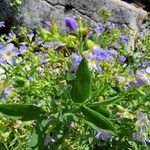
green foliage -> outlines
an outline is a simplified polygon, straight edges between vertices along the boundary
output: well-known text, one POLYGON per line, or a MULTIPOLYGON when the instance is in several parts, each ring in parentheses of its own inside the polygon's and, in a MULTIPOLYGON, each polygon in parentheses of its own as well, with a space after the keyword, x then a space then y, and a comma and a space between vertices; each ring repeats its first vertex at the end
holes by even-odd
MULTIPOLYGON (((150 94, 149 87, 149 79, 150 75, 149 66, 149 51, 150 35, 149 30, 144 29, 132 36, 128 27, 118 28, 116 24, 112 24, 106 20, 110 17, 109 11, 102 8, 99 11, 100 15, 103 20, 100 24, 92 24, 93 28, 89 28, 86 22, 80 17, 76 15, 77 27, 75 30, 66 30, 66 32, 62 32, 54 20, 49 21, 39 26, 34 34, 30 32, 25 28, 21 27, 17 34, 12 32, 8 35, 2 35, 0 39, 0 97, 1 101, 0 108, 0 149, 18 150, 31 149, 39 150, 43 149, 52 150, 58 149, 63 150, 78 150, 106 149, 110 150, 131 149, 148 149, 148 142, 145 141, 149 138, 149 126, 144 132, 144 138, 132 137, 144 123, 145 119, 138 116, 136 112, 141 112, 149 118, 150 112, 149 98, 150 94), (4 54, 12 54, 13 63, 10 63, 9 56, 2 54, 3 50, 7 51, 9 46, 14 49, 4 54), (128 42, 132 37, 135 42, 135 47, 131 50, 128 42), (123 56, 127 59, 123 61, 117 60, 119 56, 123 56)), ((20 4, 20 1, 13 1, 13 3, 20 4)))
POLYGON ((38 120, 45 112, 42 108, 32 105, 15 104, 14 104, 0 104, 0 112, 5 114, 6 115, 11 118, 20 120, 25 121, 34 120, 38 120))
POLYGON ((107 105, 120 101, 124 100, 124 99, 122 96, 120 99, 120 96, 116 96, 111 98, 110 98, 103 101, 93 103, 92 106, 100 106, 107 105))
POLYGON ((31 150, 37 150, 46 149, 45 145, 46 135, 45 130, 46 132, 46 128, 49 123, 49 121, 43 120, 38 120, 38 121, 35 126, 35 128, 32 134, 31 141, 30 141, 28 149, 31 150))
POLYGON ((99 113, 105 116, 106 118, 110 117, 111 114, 107 108, 102 106, 96 105, 98 106, 93 106, 89 107, 93 110, 94 110, 99 113))
POLYGON ((12 8, 17 11, 19 10, 19 5, 21 5, 23 0, 11 0, 11 2, 10 3, 12 8))
POLYGON ((81 109, 82 112, 84 116, 88 121, 92 123, 98 127, 106 130, 111 130, 109 131, 115 132, 115 128, 113 124, 105 117, 96 111, 95 111, 91 109, 86 106, 82 106, 81 109))
POLYGON ((84 102, 88 97, 90 93, 90 73, 88 68, 88 64, 86 58, 83 58, 77 70, 76 77, 76 79, 71 81, 72 83, 72 85, 71 96, 74 102, 79 103, 84 102))

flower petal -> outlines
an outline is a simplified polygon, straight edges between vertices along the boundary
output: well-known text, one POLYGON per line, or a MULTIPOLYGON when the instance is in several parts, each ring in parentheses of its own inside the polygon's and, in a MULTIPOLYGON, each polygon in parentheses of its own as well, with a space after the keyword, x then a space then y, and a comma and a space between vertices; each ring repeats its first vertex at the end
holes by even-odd
POLYGON ((14 65, 14 61, 13 57, 9 57, 8 59, 7 57, 7 61, 10 65, 14 65))
POLYGON ((6 50, 7 51, 12 51, 14 48, 14 44, 10 43, 8 45, 7 43, 6 50))

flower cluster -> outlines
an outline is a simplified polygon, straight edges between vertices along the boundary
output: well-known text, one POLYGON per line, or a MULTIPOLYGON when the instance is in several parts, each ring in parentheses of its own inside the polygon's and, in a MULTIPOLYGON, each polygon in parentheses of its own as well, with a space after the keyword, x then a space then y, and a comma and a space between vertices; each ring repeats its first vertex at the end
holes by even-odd
POLYGON ((147 116, 147 115, 141 112, 139 112, 137 113, 138 117, 138 118, 135 124, 136 132, 137 133, 133 133, 133 136, 132 134, 134 140, 136 140, 142 142, 144 144, 150 143, 150 140, 148 136, 149 136, 148 133, 148 129, 150 125, 150 121, 147 116))
MULTIPOLYGON (((85 51, 84 54, 86 58, 88 61, 88 65, 90 70, 94 70, 93 69, 99 72, 103 71, 102 70, 102 68, 99 64, 100 62, 105 61, 109 61, 111 57, 111 53, 107 50, 104 49, 99 46, 95 46, 89 51, 85 51)), ((71 72, 75 72, 79 64, 82 59, 82 57, 81 56, 77 54, 73 54, 72 59, 71 57, 72 65, 70 69, 71 72)))
POLYGON ((145 68, 147 69, 140 69, 136 70, 135 74, 133 70, 130 70, 129 75, 126 79, 122 77, 118 77, 117 79, 120 83, 123 82, 125 83, 125 86, 127 89, 133 87, 137 87, 135 88, 141 87, 145 85, 150 85, 150 67, 145 68), (124 82, 125 80, 126 82, 126 83, 124 82))
POLYGON ((129 38, 127 36, 121 35, 120 37, 119 35, 119 40, 122 42, 126 43, 129 42, 129 38))
POLYGON ((96 24, 96 28, 94 30, 95 33, 98 34, 99 34, 103 31, 107 29, 109 29, 110 30, 115 28, 116 26, 114 23, 110 22, 109 21, 106 25, 102 24, 103 23, 96 24))
POLYGON ((0 52, 1 56, 0 61, 1 63, 6 60, 10 65, 14 65, 14 56, 18 56, 19 54, 23 54, 26 48, 25 46, 21 46, 21 48, 17 50, 15 50, 14 44, 10 43, 9 43, 5 46, 4 47, 3 42, 0 47, 0 52))

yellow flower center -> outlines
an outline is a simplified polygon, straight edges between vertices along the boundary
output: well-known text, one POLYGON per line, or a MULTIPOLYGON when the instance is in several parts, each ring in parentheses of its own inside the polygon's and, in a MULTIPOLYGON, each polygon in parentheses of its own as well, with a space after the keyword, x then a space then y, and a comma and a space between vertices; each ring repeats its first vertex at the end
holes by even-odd
POLYGON ((139 138, 143 139, 147 136, 143 133, 140 133, 138 136, 139 138))
POLYGON ((95 64, 95 59, 91 59, 91 64, 95 64))
POLYGON ((141 123, 146 123, 147 121, 147 119, 145 118, 141 118, 141 123))
POLYGON ((148 78, 150 78, 150 73, 147 73, 146 76, 148 78))
POLYGON ((11 56, 13 54, 10 52, 6 52, 5 55, 7 57, 11 56))
POLYGON ((135 78, 134 77, 130 77, 129 81, 130 79, 130 82, 134 82, 135 78))

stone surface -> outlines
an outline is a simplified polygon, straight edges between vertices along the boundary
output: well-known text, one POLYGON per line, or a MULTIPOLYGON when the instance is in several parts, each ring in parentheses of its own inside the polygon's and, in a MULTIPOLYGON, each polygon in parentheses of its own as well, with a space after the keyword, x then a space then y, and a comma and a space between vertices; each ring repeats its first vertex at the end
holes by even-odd
MULTIPOLYGON (((22 6, 20 8, 20 13, 15 14, 16 21, 25 25, 31 29, 33 29, 39 24, 41 20, 45 19, 49 20, 50 18, 54 18, 62 28, 64 24, 63 18, 66 16, 79 15, 88 20, 90 23, 95 22, 99 22, 100 20, 99 15, 98 17, 97 9, 103 7, 105 2, 112 14, 112 16, 109 20, 119 24, 124 24, 129 25, 132 29, 136 30, 138 27, 143 21, 147 16, 147 12, 140 8, 137 8, 127 3, 120 0, 23 0, 22 6)), ((1 0, 0 5, 0 20, 1 20, 6 16, 12 15, 13 13, 10 8, 10 4, 9 0, 1 0)))
POLYGON ((0 0, 0 21, 5 21, 5 27, 1 28, 0 29, 0 35, 3 34, 4 34, 9 32, 11 28, 14 23, 14 18, 13 20, 14 16, 14 11, 11 9, 10 4, 10 0, 0 0))
MULTIPOLYGON (((40 20, 45 19, 54 18, 59 24, 61 27, 63 24, 63 20, 64 16, 71 15, 80 15, 85 18, 89 21, 94 22, 98 22, 100 19, 97 13, 97 9, 102 7, 104 5, 104 1, 102 0, 51 0, 24 0, 21 9, 21 14, 18 14, 17 17, 18 20, 22 20, 22 22, 30 28, 35 28, 35 26, 39 24, 40 20)), ((137 28, 147 16, 147 12, 140 8, 137 8, 131 5, 126 3, 119 0, 106 0, 105 2, 112 14, 113 17, 110 18, 110 20, 119 24, 124 24, 128 25, 133 29, 137 29, 137 28)))
POLYGON ((149 11, 150 11, 150 0, 121 0, 129 3, 130 3, 136 6, 137 7, 141 7, 146 10, 149 11))
POLYGON ((0 20, 4 20, 6 18, 4 17, 11 16, 13 15, 13 12, 10 7, 10 0, 0 0, 0 20))

